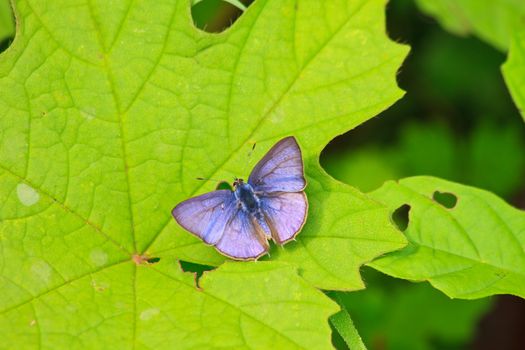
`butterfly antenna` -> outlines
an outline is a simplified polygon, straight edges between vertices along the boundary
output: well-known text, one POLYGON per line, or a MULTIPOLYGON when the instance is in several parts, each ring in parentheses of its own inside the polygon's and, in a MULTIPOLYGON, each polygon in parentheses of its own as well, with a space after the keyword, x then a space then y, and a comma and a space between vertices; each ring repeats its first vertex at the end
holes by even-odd
POLYGON ((201 181, 207 181, 212 180, 210 181, 215 181, 219 182, 223 180, 219 180, 211 178, 197 177, 194 179, 201 181))
POLYGON ((246 173, 246 169, 248 168, 249 162, 252 155, 257 144, 258 143, 254 143, 252 146, 251 150, 248 153, 244 169, 243 168, 243 173, 246 173))

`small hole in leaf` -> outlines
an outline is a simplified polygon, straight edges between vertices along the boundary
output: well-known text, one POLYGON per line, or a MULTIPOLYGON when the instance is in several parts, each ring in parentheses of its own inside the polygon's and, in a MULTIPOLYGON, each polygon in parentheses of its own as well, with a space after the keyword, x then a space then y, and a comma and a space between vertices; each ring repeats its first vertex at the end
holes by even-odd
POLYGON ((0 1, 0 53, 8 49, 14 40, 16 29, 16 21, 10 1, 0 1))
POLYGON ((246 7, 253 1, 241 0, 200 0, 191 9, 193 20, 196 27, 207 32, 214 33, 222 32, 232 25, 243 13, 240 7, 246 7))
POLYGON ((186 272, 191 272, 195 273, 195 277, 197 286, 198 286, 199 280, 203 273, 207 271, 209 271, 215 269, 215 267, 211 266, 198 264, 184 261, 180 260, 180 265, 183 271, 186 272))
POLYGON ((216 187, 216 190, 233 190, 231 184, 225 181, 221 181, 221 183, 220 181, 216 187))
POLYGON ((154 264, 159 262, 160 261, 160 257, 154 257, 147 259, 147 262, 150 264, 154 264))
POLYGON ((0 41, 0 53, 8 49, 12 42, 13 42, 14 38, 10 37, 4 40, 0 41))
POLYGON ((457 202, 457 198, 453 193, 435 191, 433 195, 433 199, 440 204, 445 207, 449 209, 450 209, 454 208, 457 202))
POLYGON ((392 215, 392 219, 400 231, 405 231, 408 226, 409 222, 409 212, 411 208, 409 204, 403 204, 403 205, 399 207, 394 211, 392 215))
POLYGON ((154 264, 159 262, 161 258, 159 257, 151 257, 145 254, 135 254, 132 256, 132 260, 137 266, 141 265, 154 264))

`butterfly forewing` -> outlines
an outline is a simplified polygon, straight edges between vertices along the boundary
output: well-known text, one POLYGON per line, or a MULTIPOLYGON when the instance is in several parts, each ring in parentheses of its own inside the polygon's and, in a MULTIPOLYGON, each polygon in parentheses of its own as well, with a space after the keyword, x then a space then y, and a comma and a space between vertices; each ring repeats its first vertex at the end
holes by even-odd
POLYGON ((214 245, 221 239, 228 223, 236 212, 235 199, 232 191, 228 190, 217 190, 195 197, 191 198, 180 203, 173 209, 172 214, 178 223, 187 230, 198 236, 207 243, 214 245))
POLYGON ((263 158, 257 164, 251 173, 248 181, 257 192, 298 192, 303 190, 306 185, 304 174, 301 151, 294 137, 288 137, 283 139, 273 146, 263 158))

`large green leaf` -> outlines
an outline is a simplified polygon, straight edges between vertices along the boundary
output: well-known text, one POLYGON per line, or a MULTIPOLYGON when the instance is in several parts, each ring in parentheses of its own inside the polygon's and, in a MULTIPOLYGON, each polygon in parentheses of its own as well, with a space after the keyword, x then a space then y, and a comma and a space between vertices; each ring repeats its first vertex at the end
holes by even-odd
POLYGON ((519 109, 524 120, 525 120, 525 23, 521 29, 522 30, 517 31, 513 37, 513 38, 507 62, 502 66, 503 73, 507 84, 515 102, 519 109))
POLYGON ((406 204, 410 206, 408 227, 405 232, 410 244, 403 250, 389 254, 371 263, 371 266, 392 276, 417 281, 428 280, 431 284, 451 297, 470 299, 496 294, 513 294, 525 298, 525 212, 512 207, 490 192, 430 177, 413 177, 394 182, 388 182, 371 194, 374 198, 387 204, 394 210, 406 204), (450 195, 455 196, 457 203, 453 206, 453 199, 450 195), (441 202, 443 196, 449 203, 441 202))
POLYGON ((454 33, 462 35, 473 34, 486 41, 501 50, 506 51, 509 46, 512 35, 519 27, 523 26, 525 18, 525 2, 521 0, 416 0, 421 9, 438 20, 444 28, 454 33))
POLYGON ((363 287, 358 271, 360 265, 378 255, 403 246, 405 239, 391 227, 385 207, 327 176, 318 165, 319 152, 330 139, 379 113, 402 95, 395 83, 395 72, 408 49, 388 41, 384 31, 384 1, 303 1, 257 0, 229 30, 216 36, 199 31, 192 25, 189 0, 145 2, 67 1, 19 0, 15 4, 19 30, 12 46, 0 56, 0 192, 3 199, 0 210, 1 283, 1 335, 12 343, 19 342, 99 347, 104 343, 152 347, 171 334, 178 347, 208 347, 214 342, 230 344, 242 336, 250 347, 264 347, 269 337, 285 347, 295 345, 316 348, 328 345, 327 315, 336 309, 317 298, 317 293, 290 273, 273 273, 283 265, 249 263, 211 273, 202 283, 203 293, 188 289, 189 279, 173 266, 175 258, 217 265, 225 259, 176 225, 170 215, 171 208, 182 199, 214 189, 215 183, 194 181, 196 176, 224 179, 247 175, 244 165, 253 141, 259 144, 250 166, 281 137, 294 134, 303 146, 311 211, 307 224, 297 240, 270 258, 292 263, 311 282, 321 288, 352 289, 363 287), (294 313, 316 299, 307 316, 294 313), (160 258, 159 264, 143 266, 148 255, 160 258), (243 316, 246 305, 264 305, 243 316), (163 322, 139 323, 160 315, 163 322), (264 316, 274 323, 265 325, 256 322, 264 316), (290 298, 277 299, 280 292, 290 298), (197 343, 201 333, 204 344, 197 343))

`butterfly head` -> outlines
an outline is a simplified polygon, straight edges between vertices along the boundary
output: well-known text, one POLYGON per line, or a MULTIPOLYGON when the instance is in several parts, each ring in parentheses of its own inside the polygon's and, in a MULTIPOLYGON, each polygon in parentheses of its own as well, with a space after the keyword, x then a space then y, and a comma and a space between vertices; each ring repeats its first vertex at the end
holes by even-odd
POLYGON ((240 178, 235 178, 234 182, 233 183, 233 187, 236 188, 239 186, 243 185, 244 184, 244 180, 240 178))

